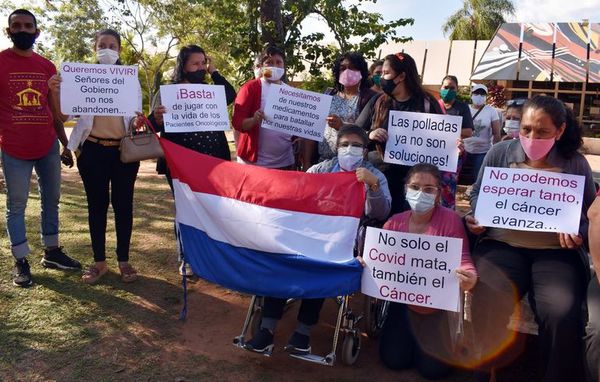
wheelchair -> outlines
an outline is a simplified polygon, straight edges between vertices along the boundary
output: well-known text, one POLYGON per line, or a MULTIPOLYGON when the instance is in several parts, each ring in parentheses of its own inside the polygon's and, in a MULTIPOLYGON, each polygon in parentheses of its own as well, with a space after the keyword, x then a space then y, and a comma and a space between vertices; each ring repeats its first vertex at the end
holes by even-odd
MULTIPOLYGON (((290 357, 332 367, 335 363, 339 337, 343 337, 341 348, 341 359, 344 364, 349 365, 353 365, 357 360, 360 352, 361 344, 361 331, 358 325, 364 316, 356 315, 349 307, 349 296, 341 296, 335 298, 338 309, 334 334, 330 352, 323 356, 312 354, 300 354, 290 353, 290 357)), ((243 326, 241 334, 237 336, 233 339, 233 345, 243 349, 248 331, 253 337, 260 329, 260 325, 262 318, 263 297, 258 296, 253 296, 250 303, 243 326)), ((286 311, 297 300, 289 299, 286 305, 286 311)), ((272 352, 266 352, 262 355, 270 357, 272 352)))

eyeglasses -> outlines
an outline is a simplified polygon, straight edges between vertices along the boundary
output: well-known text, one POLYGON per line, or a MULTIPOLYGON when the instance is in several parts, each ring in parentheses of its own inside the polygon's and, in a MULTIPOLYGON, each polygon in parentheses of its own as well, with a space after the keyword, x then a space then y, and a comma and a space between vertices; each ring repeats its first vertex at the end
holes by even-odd
POLYGON ((427 194, 437 194, 439 190, 439 188, 434 186, 424 186, 422 187, 417 184, 408 184, 407 183, 406 188, 413 191, 421 191, 427 194))
POLYGON ((338 147, 341 148, 351 147, 364 148, 364 145, 359 143, 351 142, 342 142, 338 144, 338 147))
POLYGON ((521 98, 519 99, 514 99, 506 101, 506 106, 522 106, 527 100, 528 99, 521 98))
POLYGON ((398 58, 398 60, 403 61, 405 58, 404 54, 400 52, 399 53, 395 53, 396 58, 398 58))

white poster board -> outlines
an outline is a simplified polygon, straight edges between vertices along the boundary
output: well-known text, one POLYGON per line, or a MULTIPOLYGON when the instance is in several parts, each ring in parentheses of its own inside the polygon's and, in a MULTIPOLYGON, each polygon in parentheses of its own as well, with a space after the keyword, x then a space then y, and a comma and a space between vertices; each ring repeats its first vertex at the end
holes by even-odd
POLYGON ((175 133, 184 132, 217 131, 222 131, 229 130, 229 120, 226 100, 225 89, 223 85, 189 84, 173 84, 160 86, 161 103, 166 109, 166 113, 163 115, 165 132, 171 132, 175 133))
POLYGON ((462 117, 449 115, 398 111, 391 110, 388 116, 388 138, 383 162, 410 166, 420 163, 429 163, 437 166, 441 171, 456 172, 459 152, 457 145, 457 141, 460 137, 462 125, 462 117))
POLYGON ((317 141, 322 141, 324 132, 326 125, 326 119, 329 114, 332 98, 332 96, 294 88, 287 86, 274 84, 270 86, 264 110, 265 117, 260 127, 281 132, 286 134, 305 138, 317 141))
POLYGON ((76 63, 67 63, 61 64, 61 75, 62 79, 60 93, 61 112, 66 115, 128 116, 132 116, 142 111, 140 85, 138 79, 138 66, 108 65, 76 63))
POLYGON ((462 239, 435 236, 412 234, 367 227, 363 257, 366 264, 362 276, 361 289, 362 293, 379 299, 400 303, 425 307, 441 309, 455 312, 459 310, 460 294, 459 281, 454 271, 460 265, 462 249, 462 239))
POLYGON ((494 227, 528 231, 569 233, 577 234, 579 230, 580 219, 585 181, 584 176, 545 171, 525 169, 503 168, 486 167, 478 194, 475 216, 481 226, 494 227))

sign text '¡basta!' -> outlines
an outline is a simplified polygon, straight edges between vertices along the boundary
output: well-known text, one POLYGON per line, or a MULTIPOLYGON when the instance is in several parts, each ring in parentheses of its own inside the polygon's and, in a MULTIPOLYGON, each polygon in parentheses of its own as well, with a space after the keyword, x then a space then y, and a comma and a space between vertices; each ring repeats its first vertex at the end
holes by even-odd
POLYGON ((200 90, 191 90, 184 88, 180 88, 176 94, 176 99, 213 99, 216 97, 214 91, 200 90))

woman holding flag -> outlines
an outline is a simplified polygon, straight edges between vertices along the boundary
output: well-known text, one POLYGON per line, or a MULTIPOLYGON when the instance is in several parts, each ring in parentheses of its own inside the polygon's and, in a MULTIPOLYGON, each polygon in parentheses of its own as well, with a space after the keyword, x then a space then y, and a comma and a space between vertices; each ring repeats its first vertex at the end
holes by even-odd
MULTIPOLYGON (((225 87, 226 101, 228 105, 232 103, 236 95, 235 89, 218 71, 211 59, 202 48, 196 45, 189 45, 182 47, 178 54, 172 80, 172 84, 206 84, 208 74, 215 85, 221 85, 225 87)), ((183 132, 165 132, 163 115, 168 111, 161 103, 160 92, 155 97, 153 103, 153 112, 149 115, 149 119, 153 124, 162 137, 182 146, 201 153, 229 161, 231 160, 230 150, 224 131, 183 132)), ((165 175, 173 193, 172 178, 164 158, 157 158, 157 172, 165 175)), ((194 273, 183 260, 183 256, 181 255, 180 274, 190 276, 194 273)))
MULTIPOLYGON (((385 176, 370 163, 366 159, 368 139, 366 132, 356 125, 345 125, 338 131, 337 138, 336 157, 317 164, 308 169, 307 173, 355 172, 357 181, 365 184, 366 198, 362 220, 371 219, 382 221, 388 216, 391 205, 391 198, 385 176)), ((298 324, 286 347, 287 351, 297 354, 307 354, 311 352, 310 339, 310 333, 313 327, 317 324, 324 299, 303 299, 298 315, 298 324)), ((283 315, 286 299, 281 298, 265 297, 264 301, 263 316, 259 332, 249 341, 245 345, 245 349, 260 353, 271 352, 273 348, 273 339, 276 326, 283 315)))

